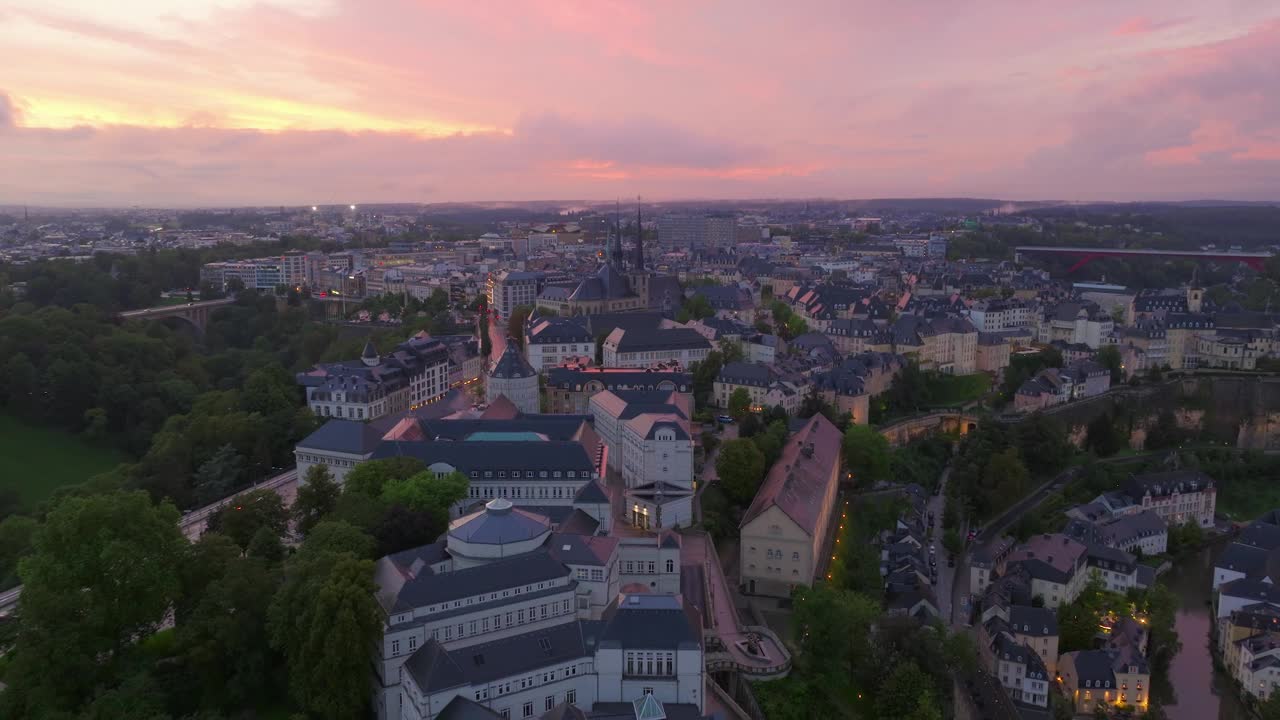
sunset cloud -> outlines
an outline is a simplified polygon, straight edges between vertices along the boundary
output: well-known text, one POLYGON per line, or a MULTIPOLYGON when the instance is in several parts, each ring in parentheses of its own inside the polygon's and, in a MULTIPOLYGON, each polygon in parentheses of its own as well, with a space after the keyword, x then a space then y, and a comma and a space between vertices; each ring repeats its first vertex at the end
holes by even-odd
POLYGON ((762 0, 635 3, 628 2, 387 0, 374 6, 354 0, 191 0, 178 4, 145 0, 109 9, 66 0, 10 0, 0 27, 0 53, 23 61, 6 65, 0 97, 0 201, 60 204, 255 204, 402 201, 715 197, 973 195, 1019 198, 1099 199, 1225 197, 1273 200, 1280 191, 1280 9, 1246 0, 1146 0, 1078 3, 1057 15, 1023 2, 985 0, 956 13, 942 7, 819 0, 794 13, 762 0))

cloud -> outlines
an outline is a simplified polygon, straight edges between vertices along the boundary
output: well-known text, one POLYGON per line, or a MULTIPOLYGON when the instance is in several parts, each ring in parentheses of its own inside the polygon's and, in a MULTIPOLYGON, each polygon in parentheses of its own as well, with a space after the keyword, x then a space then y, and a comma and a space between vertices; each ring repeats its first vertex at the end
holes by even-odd
POLYGON ((1184 25, 1188 22, 1186 18, 1175 18, 1157 21, 1151 18, 1142 16, 1130 18, 1111 31, 1111 35, 1121 37, 1146 35, 1184 25))
POLYGON ((71 0, 8 0, 0 43, 24 61, 4 73, 11 99, 0 106, 0 201, 79 203, 256 204, 437 200, 653 197, 871 196, 932 194, 1107 199, 1222 196, 1258 198, 1280 194, 1276 164, 1280 133, 1279 8, 1242 0, 1146 0, 1082 4, 1076 13, 1047 17, 1036 4, 976 0, 958 14, 919 4, 814 0, 797 13, 739 0, 640 5, 619 0, 598 3, 384 0, 375 13, 358 0, 333 0, 305 9, 302 2, 240 0, 160 15, 127 8, 80 12, 71 0))
POLYGON ((9 95, 0 90, 0 131, 16 127, 18 123, 19 113, 9 95))

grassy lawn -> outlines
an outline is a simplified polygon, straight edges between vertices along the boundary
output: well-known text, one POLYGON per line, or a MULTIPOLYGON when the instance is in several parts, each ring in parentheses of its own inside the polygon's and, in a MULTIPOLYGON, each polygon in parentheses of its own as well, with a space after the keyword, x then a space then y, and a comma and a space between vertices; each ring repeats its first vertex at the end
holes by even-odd
POLYGON ((88 445, 73 435, 61 431, 27 425, 10 416, 0 415, 0 478, 4 478, 4 486, 16 488, 21 498, 23 511, 31 510, 53 493, 56 488, 85 481, 92 476, 109 470, 127 459, 125 454, 88 445))
POLYGON ((936 406, 944 406, 959 405, 980 399, 990 390, 991 378, 987 373, 975 373, 967 375, 934 375, 929 382, 930 404, 936 406))

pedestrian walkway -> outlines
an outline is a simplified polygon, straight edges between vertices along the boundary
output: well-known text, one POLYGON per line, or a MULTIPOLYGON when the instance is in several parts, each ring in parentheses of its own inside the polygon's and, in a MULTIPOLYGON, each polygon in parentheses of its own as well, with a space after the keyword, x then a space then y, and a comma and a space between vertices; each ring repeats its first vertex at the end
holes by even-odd
POLYGON ((772 630, 764 626, 744 625, 734 606, 733 595, 709 536, 701 532, 691 532, 683 535, 681 558, 682 567, 701 568, 705 598, 702 614, 706 647, 705 663, 708 671, 736 670, 753 679, 783 678, 790 671, 791 655, 782 642, 772 630))

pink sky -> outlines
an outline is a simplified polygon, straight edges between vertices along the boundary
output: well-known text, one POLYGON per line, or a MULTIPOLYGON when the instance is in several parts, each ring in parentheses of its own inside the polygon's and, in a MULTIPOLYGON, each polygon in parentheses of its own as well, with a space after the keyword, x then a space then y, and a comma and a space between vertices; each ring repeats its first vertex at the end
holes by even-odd
POLYGON ((562 1, 510 0, 133 0, 127 3, 85 3, 81 0, 1 0, 0 13, 0 203, 108 205, 288 204, 542 199, 687 198, 977 196, 1017 199, 1107 200, 1219 198, 1280 200, 1280 4, 1250 0, 1185 0, 949 2, 562 1))

